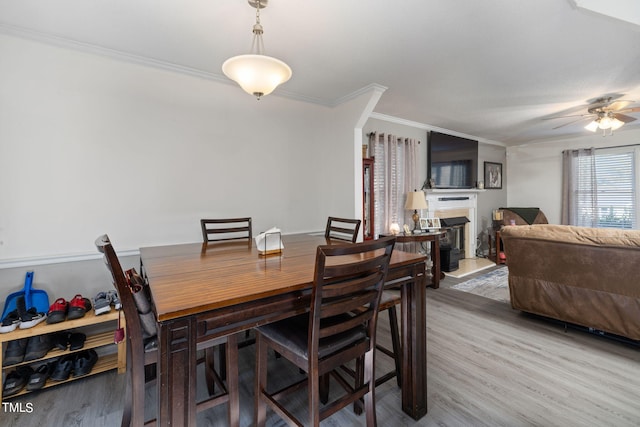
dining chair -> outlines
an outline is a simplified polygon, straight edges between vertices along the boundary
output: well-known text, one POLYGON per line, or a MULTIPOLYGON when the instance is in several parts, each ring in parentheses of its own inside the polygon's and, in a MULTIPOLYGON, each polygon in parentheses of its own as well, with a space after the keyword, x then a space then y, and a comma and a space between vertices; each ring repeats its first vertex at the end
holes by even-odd
MULTIPOLYGON (((96 239, 95 244, 98 250, 104 254, 106 263, 114 281, 114 286, 119 294, 126 321, 127 359, 126 369, 127 373, 126 389, 124 399, 125 404, 121 423, 122 426, 146 426, 156 424, 156 419, 144 421, 145 397, 145 367, 155 366, 160 362, 157 348, 145 350, 143 327, 131 288, 108 236, 102 235, 96 239)), ((229 425, 235 427, 239 426, 239 404, 237 354, 237 348, 235 335, 208 341, 198 344, 198 349, 209 349, 226 341, 227 378, 226 387, 215 371, 213 366, 206 366, 204 371, 211 370, 221 391, 215 395, 211 395, 204 400, 197 403, 197 411, 205 410, 221 404, 227 404, 229 425)))
MULTIPOLYGON (((226 218, 204 219, 200 219, 203 242, 203 253, 206 253, 207 249, 217 242, 247 240, 248 246, 252 247, 252 217, 240 217, 238 218, 226 218)), ((219 374, 222 379, 226 379, 226 353, 224 343, 219 354, 219 360, 220 370, 219 374)), ((246 329, 244 339, 237 343, 238 348, 242 348, 254 344, 255 339, 251 337, 251 331, 246 329)), ((210 395, 214 393, 214 378, 209 377, 207 383, 210 395)), ((212 354, 209 352, 205 354, 206 364, 212 363, 212 354)))
POLYGON ((325 245, 317 247, 309 313, 256 328, 257 355, 256 360, 254 421, 256 426, 265 426, 266 412, 268 406, 288 423, 294 425, 306 425, 285 408, 280 398, 289 392, 297 390, 306 383, 308 399, 308 425, 318 426, 320 421, 348 405, 364 398, 367 426, 376 426, 374 364, 375 358, 376 326, 379 305, 392 251, 395 244, 395 236, 348 245, 325 245), (305 379, 277 391, 269 392, 267 385, 267 352, 271 348, 307 374, 305 379), (320 381, 328 372, 347 392, 334 401, 320 407, 320 381), (363 372, 363 381, 350 382, 336 369, 353 359, 363 372))
MULTIPOLYGON (((399 329, 398 328, 398 320, 396 306, 400 306, 401 302, 401 296, 399 290, 391 288, 383 290, 379 310, 381 312, 387 311, 392 347, 390 349, 378 343, 376 345, 377 349, 394 360, 394 369, 376 378, 376 387, 395 377, 398 387, 401 387, 401 362, 402 358, 399 329)), ((346 366, 342 370, 354 377, 358 374, 352 369, 346 366)), ((328 393, 328 390, 322 393, 323 402, 327 402, 325 397, 328 393)), ((327 234, 329 229, 329 225, 334 218, 330 217, 327 227, 327 234)), ((360 220, 346 220, 342 219, 341 221, 349 221, 355 223, 360 220)), ((354 234, 354 240, 357 235, 357 225, 354 234)), ((360 409, 356 406, 356 412, 360 414, 360 409)))
MULTIPOLYGON (((375 348, 393 360, 393 369, 385 373, 375 377, 375 388, 396 377, 397 386, 401 388, 402 369, 402 350, 398 325, 396 306, 400 305, 402 301, 400 291, 392 288, 383 290, 378 309, 379 313, 387 311, 389 323, 391 343, 391 349, 382 345, 379 340, 376 340, 375 348)), ((344 372, 362 383, 364 380, 364 372, 356 364, 356 369, 346 365, 340 366, 344 372)), ((320 398, 322 403, 327 403, 329 394, 329 386, 326 378, 321 378, 320 398)), ((361 402, 354 402, 354 412, 358 415, 362 413, 362 406, 361 402)))
POLYGON ((252 217, 242 217, 240 218, 208 219, 200 219, 203 241, 205 243, 210 242, 236 240, 241 240, 246 239, 250 247, 252 244, 252 217))
POLYGON ((377 349, 392 359, 394 363, 394 369, 376 378, 376 387, 390 380, 395 377, 398 387, 401 387, 401 378, 402 352, 396 306, 400 306, 402 301, 400 291, 396 289, 383 290, 379 310, 381 312, 387 311, 389 320, 390 334, 392 348, 388 349, 379 343, 375 344, 377 349))
MULTIPOLYGON (((375 382, 376 387, 381 385, 394 378, 396 378, 397 387, 401 387, 401 380, 402 352, 396 306, 400 306, 402 301, 400 291, 392 288, 383 290, 380 302, 378 309, 380 313, 387 311, 390 332, 391 344, 391 349, 381 344, 379 340, 376 341, 376 349, 384 354, 393 360, 393 369, 376 377, 375 382)), ((342 366, 343 371, 355 378, 357 375, 362 377, 362 372, 356 372, 348 366, 342 366)), ((355 404, 355 411, 359 414, 362 408, 355 404)))
POLYGON ((358 219, 350 219, 334 217, 329 216, 327 222, 325 233, 325 238, 335 240, 347 241, 353 243, 357 242, 358 232, 362 221, 358 219))

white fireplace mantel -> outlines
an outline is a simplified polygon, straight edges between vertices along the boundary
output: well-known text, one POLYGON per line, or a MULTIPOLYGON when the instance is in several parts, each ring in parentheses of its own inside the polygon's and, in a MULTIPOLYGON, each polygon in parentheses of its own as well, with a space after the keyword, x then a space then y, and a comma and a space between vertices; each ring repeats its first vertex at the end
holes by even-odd
POLYGON ((482 189, 472 188, 470 189, 430 189, 426 190, 426 193, 479 193, 487 191, 485 190, 487 189, 482 189))
POLYGON ((465 253, 467 258, 471 258, 475 257, 476 251, 477 229, 477 194, 486 190, 481 189, 431 189, 426 191, 426 198, 428 206, 429 217, 435 217, 444 218, 458 216, 465 216, 471 221, 465 225, 465 253))

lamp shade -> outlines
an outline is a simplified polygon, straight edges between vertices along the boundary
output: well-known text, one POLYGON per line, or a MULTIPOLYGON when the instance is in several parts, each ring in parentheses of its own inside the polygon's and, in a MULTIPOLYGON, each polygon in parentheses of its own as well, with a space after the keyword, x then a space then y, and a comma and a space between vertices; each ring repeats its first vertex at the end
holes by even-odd
POLYGON ((611 128, 612 130, 616 130, 623 126, 625 123, 622 121, 614 117, 611 121, 611 128))
POLYGON ((595 132, 598 128, 598 124, 599 124, 597 120, 594 120, 587 125, 586 124, 585 129, 590 130, 588 131, 595 132))
POLYGON ((607 116, 600 118, 598 126, 601 129, 605 130, 611 128, 612 122, 611 124, 611 119, 607 116))
POLYGON ((292 70, 287 64, 280 60, 269 56, 257 54, 246 54, 230 58, 223 63, 222 68, 225 75, 239 84, 244 91, 259 98, 269 94, 279 85, 289 80, 292 75, 292 70))
POLYGON ((407 199, 405 205, 405 209, 410 210, 416 210, 429 209, 426 201, 425 193, 422 191, 415 191, 407 193, 407 199))

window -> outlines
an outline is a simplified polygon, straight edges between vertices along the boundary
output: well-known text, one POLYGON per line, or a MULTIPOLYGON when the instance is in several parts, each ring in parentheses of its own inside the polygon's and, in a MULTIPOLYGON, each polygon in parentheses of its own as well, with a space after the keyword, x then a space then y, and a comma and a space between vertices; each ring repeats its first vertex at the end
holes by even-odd
POLYGON ((584 225, 588 219, 596 227, 629 229, 638 228, 639 176, 640 150, 636 147, 621 147, 623 148, 600 149, 594 151, 593 159, 587 156, 578 160, 577 183, 577 225, 584 225), (587 181, 592 179, 591 174, 594 174, 595 187, 587 181))
POLYGON ((636 228, 637 220, 636 210, 637 194, 635 158, 635 151, 630 151, 618 153, 601 150, 596 152, 595 160, 596 178, 597 188, 596 186, 597 227, 623 228, 627 229, 636 228))

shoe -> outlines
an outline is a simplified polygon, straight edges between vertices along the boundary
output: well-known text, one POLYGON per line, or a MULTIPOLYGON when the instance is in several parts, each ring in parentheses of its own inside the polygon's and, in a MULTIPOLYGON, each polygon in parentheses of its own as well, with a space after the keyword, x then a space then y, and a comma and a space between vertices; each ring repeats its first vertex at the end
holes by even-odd
POLYGON ((67 331, 61 331, 63 332, 58 332, 53 334, 52 337, 52 343, 54 347, 58 349, 63 351, 67 349, 68 343, 69 345, 70 333, 67 331))
POLYGON ((68 379, 73 368, 74 363, 75 359, 75 355, 69 354, 59 358, 52 371, 50 376, 51 380, 58 381, 64 381, 68 379))
POLYGON ((24 388, 33 372, 32 368, 28 366, 18 366, 16 370, 9 373, 6 378, 3 389, 3 397, 4 397, 16 394, 24 388))
POLYGON ((85 351, 78 353, 74 363, 73 373, 73 377, 77 377, 81 376, 86 375, 91 372, 92 369, 98 360, 98 356, 95 350, 90 349, 85 351))
POLYGON ((47 323, 50 324, 58 323, 64 321, 66 317, 68 309, 68 305, 67 301, 63 298, 59 298, 50 306, 47 318, 47 323))
POLYGON ((116 291, 115 290, 111 290, 107 292, 107 298, 109 299, 110 303, 116 310, 120 310, 121 308, 121 302, 116 291))
POLYGON ((8 341, 3 360, 3 366, 8 366, 23 362, 25 353, 29 338, 21 338, 23 339, 8 341))
POLYGON ((111 308, 110 304, 110 300, 108 297, 106 292, 99 292, 94 299, 94 305, 95 315, 98 315, 110 312, 111 308))
POLYGON ((85 298, 78 294, 69 302, 69 306, 68 310, 67 319, 71 320, 80 318, 84 317, 85 313, 92 308, 91 303, 89 299, 85 298))
POLYGON ((29 338, 26 348, 24 359, 26 361, 35 360, 44 357, 53 347, 51 336, 52 335, 47 334, 43 335, 36 335, 29 338))
POLYGON ((32 307, 27 310, 26 307, 24 297, 21 296, 17 298, 16 303, 17 311, 20 318, 19 329, 25 329, 30 328, 47 319, 46 313, 38 312, 36 308, 32 307))
POLYGON ((45 384, 47 380, 50 376, 54 365, 50 363, 46 363, 39 366, 29 378, 25 388, 29 391, 33 391, 41 389, 45 384))
POLYGON ((82 349, 84 345, 86 339, 86 335, 84 333, 76 332, 75 333, 71 333, 69 337, 69 350, 72 351, 82 349))
POLYGON ((13 310, 5 316, 0 327, 0 333, 5 333, 10 332, 16 329, 20 322, 20 318, 17 310, 13 310))
POLYGON ((158 348, 158 343, 157 336, 153 336, 144 340, 144 350, 145 352, 149 352, 156 351, 158 348))
POLYGON ((27 329, 35 326, 41 322, 46 320, 48 314, 41 312, 37 312, 37 309, 35 307, 31 307, 21 318, 21 321, 19 325, 19 329, 27 329))

